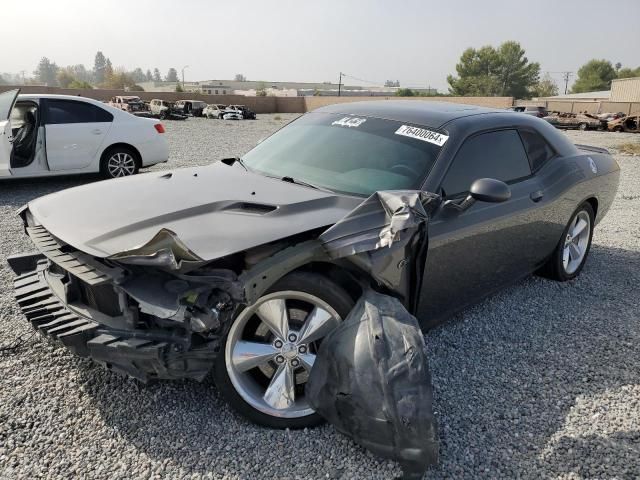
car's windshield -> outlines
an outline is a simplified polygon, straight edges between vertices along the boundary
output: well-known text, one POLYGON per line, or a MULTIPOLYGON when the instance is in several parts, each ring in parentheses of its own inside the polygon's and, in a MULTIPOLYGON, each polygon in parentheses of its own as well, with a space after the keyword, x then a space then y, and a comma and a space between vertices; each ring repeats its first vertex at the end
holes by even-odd
POLYGON ((448 137, 425 127, 416 127, 393 121, 375 118, 341 114, 311 113, 299 118, 261 143, 243 157, 243 162, 248 168, 267 175, 279 177, 288 177, 339 192, 367 196, 379 190, 418 189, 435 162, 440 149, 448 137))

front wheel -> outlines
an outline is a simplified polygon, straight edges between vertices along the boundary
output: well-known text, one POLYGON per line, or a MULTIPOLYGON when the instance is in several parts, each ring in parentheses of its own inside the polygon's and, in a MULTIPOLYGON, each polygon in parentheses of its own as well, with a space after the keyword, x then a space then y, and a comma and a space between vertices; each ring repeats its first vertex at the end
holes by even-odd
POLYGON ((231 407, 254 423, 274 428, 302 428, 314 426, 322 422, 322 418, 311 408, 305 394, 305 387, 321 341, 349 312, 355 303, 345 290, 322 275, 305 272, 294 272, 280 280, 264 295, 252 305, 246 308, 236 317, 224 342, 224 347, 216 359, 215 376, 217 387, 231 407))
POLYGON ((124 147, 117 147, 109 150, 104 154, 101 163, 101 174, 107 178, 118 178, 133 175, 137 173, 139 169, 139 163, 137 159, 137 154, 131 150, 124 147))
POLYGON ((578 127, 581 131, 585 131, 588 130, 588 124, 584 123, 580 123, 578 127))
POLYGON ((547 262, 538 273, 548 278, 559 281, 568 281, 578 276, 585 264, 591 246, 595 216, 592 206, 588 202, 584 202, 573 214, 554 252, 547 262))

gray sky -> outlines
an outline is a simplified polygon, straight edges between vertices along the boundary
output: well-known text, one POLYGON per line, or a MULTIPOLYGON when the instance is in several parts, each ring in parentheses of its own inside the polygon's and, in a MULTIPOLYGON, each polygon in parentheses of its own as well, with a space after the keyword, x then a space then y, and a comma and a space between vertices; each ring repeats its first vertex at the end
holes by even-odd
MULTIPOLYGON (((447 74, 455 72, 455 65, 465 48, 516 40, 524 47, 530 60, 540 62, 543 72, 575 71, 590 58, 604 58, 631 67, 640 66, 640 0, 559 0, 547 1, 487 0, 458 0, 454 2, 405 0, 386 1, 334 0, 315 1, 115 0, 33 0, 1 2, 4 21, 0 33, 5 48, 0 58, 0 72, 33 71, 42 55, 62 66, 80 63, 92 68, 95 52, 100 50, 111 59, 114 66, 150 68, 158 67, 164 76, 169 67, 190 66, 185 72, 186 80, 228 79, 241 72, 250 80, 287 81, 337 81, 339 71, 374 82, 399 79, 403 86, 434 86, 445 92, 447 74)), ((347 84, 364 84, 347 79, 347 84)))

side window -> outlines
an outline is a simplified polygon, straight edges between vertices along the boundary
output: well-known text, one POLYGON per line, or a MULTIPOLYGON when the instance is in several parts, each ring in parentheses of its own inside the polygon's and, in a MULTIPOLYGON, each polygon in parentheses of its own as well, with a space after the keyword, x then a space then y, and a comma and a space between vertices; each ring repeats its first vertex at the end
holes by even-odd
POLYGON ((524 144, 530 163, 532 171, 536 171, 549 160, 555 156, 555 152, 553 149, 543 137, 537 133, 530 131, 521 131, 520 135, 524 144))
POLYGON ((113 115, 107 111, 99 107, 89 103, 70 100, 47 99, 47 103, 46 124, 65 124, 82 123, 109 122, 113 121, 113 115))
POLYGON ((466 140, 456 155, 443 182, 442 187, 446 196, 452 196, 469 191, 471 184, 479 178, 493 178, 507 182, 531 175, 528 159, 521 140, 516 130, 502 130, 474 136, 466 140))

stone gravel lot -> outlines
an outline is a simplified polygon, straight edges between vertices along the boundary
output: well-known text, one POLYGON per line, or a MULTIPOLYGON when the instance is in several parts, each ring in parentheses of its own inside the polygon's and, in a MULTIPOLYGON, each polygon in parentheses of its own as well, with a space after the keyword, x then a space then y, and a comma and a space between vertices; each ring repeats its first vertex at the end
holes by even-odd
MULTIPOLYGON (((595 233, 591 255, 580 278, 565 285, 532 277, 493 297, 426 334, 436 395, 435 406, 440 425, 441 461, 425 478, 640 478, 640 157, 615 155, 623 171, 615 204, 595 233)), ((5 262, 5 256, 31 248, 14 213, 19 206, 41 195, 96 180, 93 176, 0 183, 0 345, 6 345, 20 335, 26 340, 15 352, 0 353, 0 478, 86 478, 97 479, 152 478, 304 479, 331 478, 387 479, 401 472, 394 462, 377 459, 328 426, 306 431, 275 431, 253 426, 229 411, 210 382, 163 382, 147 387, 104 370, 34 336, 12 298, 12 276, 5 262)), ((241 154, 296 115, 261 115, 258 121, 230 122, 200 119, 165 123, 171 148, 171 161, 152 170, 206 164, 215 159, 241 154)), ((614 148, 622 143, 640 142, 640 135, 593 132, 567 132, 574 142, 614 148)))

